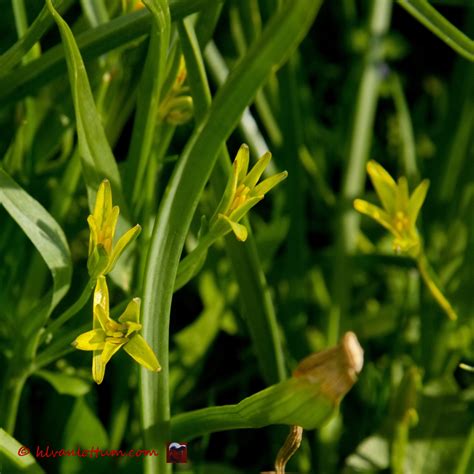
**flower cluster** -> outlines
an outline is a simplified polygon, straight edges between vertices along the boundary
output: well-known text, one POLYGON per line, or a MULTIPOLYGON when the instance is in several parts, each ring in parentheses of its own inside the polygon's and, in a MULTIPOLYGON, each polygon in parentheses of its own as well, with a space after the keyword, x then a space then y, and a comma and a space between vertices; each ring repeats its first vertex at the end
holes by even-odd
POLYGON ((210 232, 217 234, 233 231, 237 239, 241 241, 246 241, 248 233, 246 227, 238 222, 248 213, 250 209, 263 199, 265 194, 287 177, 288 173, 284 171, 268 178, 257 184, 269 163, 272 156, 270 152, 265 153, 257 162, 249 172, 249 150, 247 145, 243 144, 239 150, 233 164, 233 171, 228 181, 225 191, 216 211, 210 222, 210 232))
POLYGON ((401 176, 397 183, 382 166, 374 161, 370 161, 367 166, 367 170, 377 194, 382 204, 383 209, 359 198, 354 201, 354 209, 372 218, 393 234, 393 248, 398 253, 403 253, 416 258, 421 253, 421 239, 416 227, 417 218, 426 196, 430 181, 424 179, 416 188, 411 195, 409 195, 407 179, 401 176))
POLYGON ((88 267, 91 278, 97 279, 93 300, 93 329, 78 336, 73 343, 74 347, 80 350, 93 351, 92 375, 95 382, 99 384, 103 381, 106 365, 114 354, 122 347, 134 360, 149 370, 160 371, 160 365, 154 353, 143 337, 138 332, 142 327, 139 322, 140 308, 140 298, 133 298, 117 321, 110 318, 109 295, 106 276, 113 268, 118 258, 126 248, 140 233, 141 227, 137 225, 130 229, 119 239, 115 245, 113 243, 119 212, 118 206, 112 206, 112 194, 109 181, 103 180, 98 190, 93 214, 88 217, 90 232, 88 267))

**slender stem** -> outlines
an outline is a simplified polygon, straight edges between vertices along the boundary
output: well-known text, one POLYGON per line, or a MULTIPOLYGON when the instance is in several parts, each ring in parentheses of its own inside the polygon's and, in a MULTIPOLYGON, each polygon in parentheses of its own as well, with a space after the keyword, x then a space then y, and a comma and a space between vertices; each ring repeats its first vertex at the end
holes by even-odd
POLYGON ((45 332, 42 337, 41 342, 42 342, 51 334, 53 334, 60 328, 70 319, 82 309, 87 303, 96 283, 96 278, 91 278, 86 285, 78 299, 67 309, 58 317, 50 323, 47 327, 45 332))
POLYGON ((5 374, 4 384, 2 388, 2 396, 0 402, 0 427, 2 427, 9 433, 13 435, 15 428, 19 404, 23 387, 27 379, 27 375, 24 371, 18 373, 17 368, 17 364, 9 366, 9 367, 5 374))
POLYGON ((198 244, 185 258, 180 261, 175 282, 175 292, 182 287, 196 275, 204 262, 206 257, 208 248, 220 237, 209 233, 200 240, 198 244))
POLYGON ((474 61, 474 42, 451 23, 432 6, 426 0, 398 0, 398 3, 413 16, 449 46, 461 55, 471 61, 474 61))
POLYGON ((457 320, 457 315, 450 303, 443 294, 437 283, 435 282, 436 278, 435 274, 428 261, 424 253, 422 251, 417 259, 418 268, 423 279, 430 292, 439 305, 444 311, 451 320, 457 320))

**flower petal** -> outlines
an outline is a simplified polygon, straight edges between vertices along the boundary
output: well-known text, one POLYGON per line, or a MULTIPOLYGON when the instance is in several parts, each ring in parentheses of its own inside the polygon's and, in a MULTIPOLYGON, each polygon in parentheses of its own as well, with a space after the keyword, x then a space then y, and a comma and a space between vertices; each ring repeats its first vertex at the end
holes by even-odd
POLYGON ((112 193, 110 183, 106 178, 101 183, 97 192, 94 210, 93 215, 96 221, 98 228, 102 227, 106 218, 112 210, 112 193))
POLYGON ((93 215, 89 215, 87 219, 90 231, 89 248, 89 257, 94 249, 98 242, 98 233, 96 221, 93 215))
POLYGON ((236 222, 230 219, 226 216, 220 213, 219 218, 222 218, 230 227, 230 228, 234 233, 236 237, 239 241, 244 241, 248 238, 248 233, 247 228, 243 225, 236 222))
POLYGON ((234 161, 234 165, 237 178, 237 183, 241 183, 247 175, 249 164, 249 149, 246 144, 242 144, 238 152, 234 161))
POLYGON ((122 314, 117 320, 122 323, 130 322, 135 323, 139 323, 140 308, 141 302, 140 298, 136 297, 131 300, 122 314))
POLYGON ((378 163, 372 160, 367 165, 367 170, 377 194, 384 208, 389 214, 393 214, 395 211, 396 203, 395 201, 397 193, 397 186, 395 181, 385 169, 378 163))
POLYGON ((92 350, 100 350, 104 348, 106 335, 103 329, 94 329, 80 335, 76 338, 72 344, 74 348, 87 351, 92 350))
POLYGON ((420 210, 426 197, 429 186, 429 180, 425 179, 419 184, 412 194, 409 200, 408 209, 408 215, 413 225, 415 224, 420 210))
POLYGON ((124 350, 137 362, 141 365, 149 370, 157 372, 161 370, 160 365, 154 353, 148 344, 145 340, 141 335, 136 333, 130 338, 129 342, 124 345, 124 350))
POLYGON ((127 231, 118 241, 113 248, 108 267, 107 268, 106 273, 109 273, 113 268, 118 258, 125 250, 137 237, 141 231, 141 226, 137 224, 132 228, 127 231))
POLYGON ((104 216, 104 221, 102 226, 100 238, 102 239, 102 243, 109 253, 112 253, 112 246, 119 214, 119 206, 114 206, 108 215, 104 216))
POLYGON ((406 214, 408 213, 409 194, 408 187, 408 182, 406 177, 403 176, 398 179, 398 183, 396 199, 396 211, 400 211, 406 214))
POLYGON ((98 305, 103 309, 107 318, 109 317, 109 296, 108 289, 105 277, 102 275, 98 277, 96 285, 94 292, 93 307, 94 309, 98 305))
POLYGON ((99 322, 100 326, 104 332, 106 332, 110 329, 108 327, 111 320, 100 305, 95 305, 93 309, 93 314, 95 319, 99 322))
POLYGON ((101 354, 102 356, 102 351, 95 351, 93 352, 92 375, 94 380, 97 384, 101 384, 103 380, 105 373, 105 365, 103 364, 101 354))
POLYGON ((266 179, 259 184, 252 190, 252 194, 257 196, 264 195, 288 176, 288 171, 284 171, 277 174, 266 179))
POLYGON ((104 371, 106 365, 110 360, 115 353, 123 346, 127 343, 124 341, 125 342, 116 343, 106 342, 103 350, 101 355, 101 359, 104 366, 104 371))
POLYGON ((266 152, 262 157, 258 159, 256 163, 248 174, 243 181, 243 184, 248 187, 252 190, 255 186, 266 168, 272 156, 270 152, 266 152))
POLYGON ((364 200, 356 199, 353 204, 355 209, 359 212, 366 215, 370 217, 376 221, 388 230, 393 233, 394 231, 389 214, 384 210, 364 200))
POLYGON ((260 195, 261 196, 256 196, 245 200, 243 204, 238 207, 230 214, 229 219, 234 222, 238 222, 244 215, 248 213, 249 210, 262 200, 264 196, 260 195))

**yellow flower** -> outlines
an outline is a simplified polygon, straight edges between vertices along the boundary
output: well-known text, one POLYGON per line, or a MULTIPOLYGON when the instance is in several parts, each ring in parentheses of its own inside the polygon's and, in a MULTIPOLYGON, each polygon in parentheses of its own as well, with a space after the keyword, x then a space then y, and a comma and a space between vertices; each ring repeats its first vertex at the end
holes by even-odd
POLYGON ((88 270, 91 277, 95 277, 109 273, 113 268, 118 258, 129 244, 133 242, 140 232, 141 228, 138 224, 129 230, 113 245, 114 238, 119 212, 119 206, 112 206, 112 193, 109 181, 105 179, 100 185, 97 193, 95 205, 93 213, 87 219, 90 230, 88 265, 88 270))
POLYGON ((367 166, 367 170, 377 194, 382 204, 383 209, 359 198, 354 201, 354 209, 372 218, 392 233, 394 237, 393 244, 394 250, 399 253, 405 253, 415 258, 421 253, 421 239, 416 227, 416 222, 418 215, 426 196, 429 185, 429 181, 425 179, 417 186, 411 196, 409 195, 407 179, 401 176, 396 183, 388 172, 379 164, 374 161, 370 161, 367 166))
POLYGON ((155 354, 142 336, 138 332, 142 327, 139 322, 140 306, 140 298, 134 298, 116 322, 109 317, 109 297, 105 276, 99 276, 94 293, 93 323, 94 329, 78 336, 73 343, 74 347, 80 350, 93 351, 93 360, 92 373, 94 381, 99 384, 103 381, 106 365, 114 354, 122 347, 134 360, 149 370, 159 372, 161 368, 155 354))
POLYGON ((271 158, 271 153, 267 152, 261 157, 248 173, 249 161, 249 150, 247 145, 243 144, 239 150, 233 164, 233 172, 229 180, 225 191, 221 201, 210 223, 210 228, 212 233, 226 233, 232 230, 238 240, 245 241, 248 234, 246 227, 238 222, 250 209, 263 199, 265 194, 287 177, 288 173, 284 171, 268 178, 257 184, 261 176, 268 165, 271 158))

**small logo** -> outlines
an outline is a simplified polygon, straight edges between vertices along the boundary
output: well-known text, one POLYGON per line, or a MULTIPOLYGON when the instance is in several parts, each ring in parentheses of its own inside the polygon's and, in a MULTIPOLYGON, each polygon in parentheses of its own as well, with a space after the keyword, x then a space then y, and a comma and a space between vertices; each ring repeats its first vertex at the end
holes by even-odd
POLYGON ((27 455, 31 453, 30 452, 29 448, 25 446, 21 446, 18 450, 18 456, 22 457, 27 455))
POLYGON ((167 463, 179 464, 180 463, 187 463, 187 443, 170 442, 167 446, 167 463))

